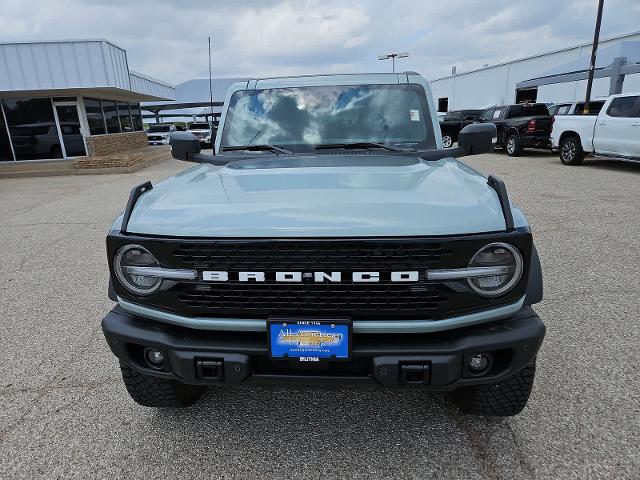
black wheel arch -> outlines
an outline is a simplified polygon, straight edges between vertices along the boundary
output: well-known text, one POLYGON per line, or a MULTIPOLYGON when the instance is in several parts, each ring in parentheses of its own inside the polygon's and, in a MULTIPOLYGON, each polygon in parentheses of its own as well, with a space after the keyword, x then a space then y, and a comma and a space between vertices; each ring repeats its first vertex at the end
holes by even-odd
POLYGON ((541 264, 536 247, 532 245, 531 262, 527 282, 527 289, 525 297, 524 304, 530 306, 543 300, 543 280, 541 264))

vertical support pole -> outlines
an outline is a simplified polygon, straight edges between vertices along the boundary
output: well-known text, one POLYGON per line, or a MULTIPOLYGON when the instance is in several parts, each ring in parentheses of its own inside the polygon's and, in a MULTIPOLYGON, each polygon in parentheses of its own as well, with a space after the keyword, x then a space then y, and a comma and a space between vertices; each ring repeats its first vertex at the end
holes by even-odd
POLYGON ((610 95, 618 94, 622 93, 623 84, 625 77, 625 75, 621 73, 622 66, 626 64, 626 57, 618 57, 614 59, 611 69, 610 85, 609 94, 610 95))
POLYGON ((588 77, 584 109, 584 113, 588 113, 592 88, 596 60, 599 38, 602 16, 604 0, 599 0, 594 36, 591 58, 588 77))

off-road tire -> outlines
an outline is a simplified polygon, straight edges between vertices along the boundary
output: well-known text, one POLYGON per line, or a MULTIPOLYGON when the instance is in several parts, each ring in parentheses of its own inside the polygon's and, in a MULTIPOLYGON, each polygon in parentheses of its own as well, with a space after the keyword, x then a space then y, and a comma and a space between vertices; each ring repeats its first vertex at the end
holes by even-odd
POLYGON ((524 368, 514 375, 496 384, 492 384, 461 388, 451 393, 452 398, 458 409, 464 413, 487 416, 512 416, 521 412, 527 403, 532 389, 535 373, 535 362, 524 368))
POLYGON ((518 135, 512 134, 507 136, 505 143, 505 149, 508 155, 512 157, 516 157, 522 154, 523 149, 520 142, 518 135))
POLYGON ((582 149, 580 138, 573 135, 565 138, 560 142, 559 151, 559 155, 561 162, 565 165, 580 165, 584 159, 585 155, 583 148, 582 149))
POLYGON ((444 148, 451 148, 453 145, 454 141, 452 136, 447 134, 446 134, 442 136, 442 143, 444 148))
POLYGON ((172 380, 164 379, 143 374, 136 370, 121 362, 120 366, 123 380, 127 390, 133 400, 139 404, 145 406, 162 408, 166 407, 173 408, 180 408, 187 407, 195 403, 206 390, 206 387, 183 384, 172 380))

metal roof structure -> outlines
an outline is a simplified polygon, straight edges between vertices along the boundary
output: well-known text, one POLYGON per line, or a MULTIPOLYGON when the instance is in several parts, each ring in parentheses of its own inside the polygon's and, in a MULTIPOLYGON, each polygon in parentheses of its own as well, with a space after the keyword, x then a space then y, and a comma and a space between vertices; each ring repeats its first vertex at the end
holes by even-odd
MULTIPOLYGON (((594 78, 612 77, 611 83, 610 94, 621 93, 622 83, 626 74, 640 73, 640 41, 625 41, 607 48, 598 49, 594 73, 594 78)), ((590 63, 590 55, 585 55, 577 59, 549 70, 538 77, 520 82, 515 86, 519 89, 535 87, 557 83, 582 80, 587 79, 590 63)))
MULTIPOLYGON (((209 79, 194 79, 178 84, 175 88, 175 99, 171 101, 154 101, 141 103, 141 109, 155 113, 163 112, 163 116, 180 116, 205 115, 208 111, 210 115, 210 98, 209 79)), ((249 80, 245 78, 213 78, 212 83, 214 107, 221 107, 224 101, 225 95, 229 87, 234 83, 249 80)))
POLYGON ((5 98, 25 96, 70 96, 75 95, 108 97, 130 101, 169 100, 174 98, 174 86, 129 70, 126 51, 109 41, 102 39, 78 40, 0 43, 0 95, 5 98))

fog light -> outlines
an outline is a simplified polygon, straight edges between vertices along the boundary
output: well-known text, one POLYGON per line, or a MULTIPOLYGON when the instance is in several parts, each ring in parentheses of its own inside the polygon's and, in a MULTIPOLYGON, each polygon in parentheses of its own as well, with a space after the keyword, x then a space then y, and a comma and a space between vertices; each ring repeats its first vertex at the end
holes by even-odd
POLYGON ((146 358, 149 363, 154 367, 158 367, 162 366, 165 360, 164 354, 160 351, 156 349, 151 348, 146 351, 146 358))
POLYGON ((489 365, 489 356, 482 354, 477 354, 470 357, 468 366, 472 373, 480 373, 487 369, 489 365))

